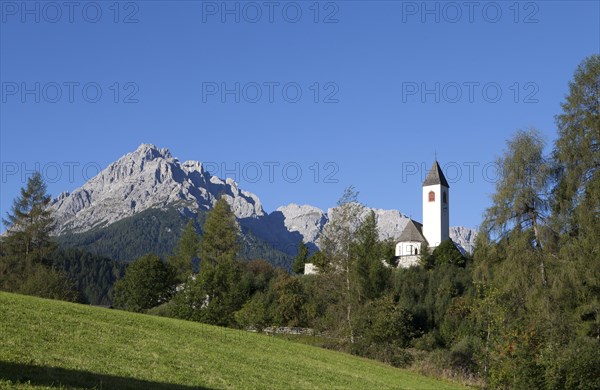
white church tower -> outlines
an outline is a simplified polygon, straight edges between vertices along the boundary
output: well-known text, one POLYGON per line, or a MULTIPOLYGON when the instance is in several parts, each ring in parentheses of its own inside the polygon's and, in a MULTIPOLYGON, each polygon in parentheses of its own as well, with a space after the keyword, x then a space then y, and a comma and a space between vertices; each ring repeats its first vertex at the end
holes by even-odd
POLYGON ((436 159, 426 178, 422 186, 423 201, 422 205, 423 213, 423 234, 427 241, 430 248, 436 247, 442 242, 449 239, 449 185, 436 159))

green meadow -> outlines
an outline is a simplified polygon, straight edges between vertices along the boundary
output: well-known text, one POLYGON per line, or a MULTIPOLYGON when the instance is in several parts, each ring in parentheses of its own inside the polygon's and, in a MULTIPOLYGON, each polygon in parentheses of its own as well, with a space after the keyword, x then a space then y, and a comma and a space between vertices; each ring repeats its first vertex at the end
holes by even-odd
POLYGON ((461 385, 437 380, 370 360, 268 336, 190 322, 0 292, 0 388, 18 388, 171 389, 176 390, 195 389, 252 388, 279 389, 299 388, 348 389, 460 389, 461 385))

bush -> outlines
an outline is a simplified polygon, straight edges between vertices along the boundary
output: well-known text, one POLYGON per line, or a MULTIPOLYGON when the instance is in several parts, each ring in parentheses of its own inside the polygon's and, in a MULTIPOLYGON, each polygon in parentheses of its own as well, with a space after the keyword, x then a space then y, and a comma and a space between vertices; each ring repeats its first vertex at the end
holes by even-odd
POLYGON ((380 361, 393 366, 401 368, 409 366, 413 362, 413 358, 412 354, 402 347, 395 343, 367 343, 364 339, 352 345, 351 350, 353 354, 380 361))
POLYGON ((257 293, 248 301, 244 305, 241 309, 234 313, 236 322, 243 328, 249 328, 254 327, 260 332, 267 326, 271 324, 272 320, 268 309, 269 303, 265 294, 261 292, 257 293))
POLYGON ((454 345, 452 347, 450 353, 450 367, 454 370, 461 372, 465 375, 469 375, 476 374, 478 371, 477 357, 482 348, 482 344, 481 340, 471 336, 468 336, 463 338, 454 345))
POLYGON ((141 312, 164 303, 170 299, 174 292, 175 278, 175 271, 170 265, 163 263, 159 257, 152 254, 148 254, 130 264, 126 271, 125 276, 116 283, 114 289, 114 307, 137 312, 141 312))
POLYGON ((564 388, 573 389, 596 389, 600 388, 600 355, 598 352, 600 349, 600 342, 594 339, 586 337, 582 337, 574 341, 565 348, 555 345, 548 346, 544 353, 545 379, 546 387, 550 389, 560 389, 564 388))
POLYGON ((466 259, 460 252, 452 240, 446 240, 433 250, 433 255, 434 261, 436 266, 442 264, 450 264, 461 267, 465 267, 466 263, 466 259))
POLYGON ((69 279, 65 273, 42 265, 37 264, 31 266, 28 270, 26 278, 16 292, 27 295, 32 295, 44 298, 62 300, 72 302, 81 302, 81 297, 73 281, 69 279))
POLYGON ((388 343, 406 347, 414 333, 411 314, 405 309, 401 307, 389 296, 386 296, 367 303, 364 312, 363 326, 365 338, 368 343, 383 344, 388 343))
POLYGON ((173 306, 174 306, 172 301, 170 301, 160 305, 147 310, 145 314, 156 316, 164 317, 168 317, 172 318, 175 317, 173 310, 173 306))
POLYGON ((425 334, 419 338, 413 340, 413 344, 414 348, 425 351, 432 351, 438 348, 442 347, 443 343, 441 337, 437 331, 432 331, 425 334))

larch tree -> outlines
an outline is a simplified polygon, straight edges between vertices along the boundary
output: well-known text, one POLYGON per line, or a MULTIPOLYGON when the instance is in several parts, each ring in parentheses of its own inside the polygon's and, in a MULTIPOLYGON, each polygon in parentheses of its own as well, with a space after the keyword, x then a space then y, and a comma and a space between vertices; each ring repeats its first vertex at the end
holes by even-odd
POLYGON ((175 301, 175 311, 179 317, 217 325, 232 326, 236 324, 234 313, 242 307, 247 294, 240 282, 242 271, 242 266, 236 258, 239 248, 239 229, 235 216, 225 198, 221 197, 207 215, 199 245, 200 257, 200 270, 196 277, 189 281, 181 292, 177 294, 175 301))
POLYGON ((600 340, 600 260, 600 158, 600 55, 593 55, 584 60, 577 69, 569 86, 569 93, 562 105, 562 113, 556 117, 558 136, 554 150, 554 156, 557 185, 554 189, 552 200, 553 210, 553 226, 559 237, 558 256, 562 263, 561 271, 564 275, 562 287, 563 294, 561 300, 566 307, 576 308, 579 318, 583 318, 583 332, 600 340))
POLYGON ((193 273, 193 261, 199 257, 199 248, 200 240, 195 228, 193 220, 189 220, 184 229, 181 237, 174 251, 173 255, 168 258, 169 262, 175 270, 178 281, 183 282, 193 273))
MULTIPOLYGON (((507 143, 507 149, 497 163, 501 171, 501 176, 496 185, 495 193, 492 198, 492 206, 486 210, 482 227, 484 234, 488 234, 497 239, 507 238, 509 234, 530 229, 533 233, 532 246, 539 250, 543 245, 542 233, 543 225, 547 222, 551 173, 551 165, 543 155, 544 142, 539 132, 533 128, 527 131, 519 130, 507 143)), ((543 256, 540 256, 540 272, 543 285, 547 285, 546 269, 543 256)))

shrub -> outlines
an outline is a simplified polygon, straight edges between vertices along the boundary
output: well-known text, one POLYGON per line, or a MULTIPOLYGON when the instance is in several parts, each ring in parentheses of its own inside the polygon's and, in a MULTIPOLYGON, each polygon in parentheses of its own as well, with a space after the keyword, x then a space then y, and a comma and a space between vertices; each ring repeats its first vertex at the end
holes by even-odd
POLYGON ((77 302, 81 301, 81 297, 72 280, 69 279, 65 273, 36 263, 29 268, 26 278, 16 292, 27 295, 32 295, 44 298, 62 300, 73 302, 77 302))

